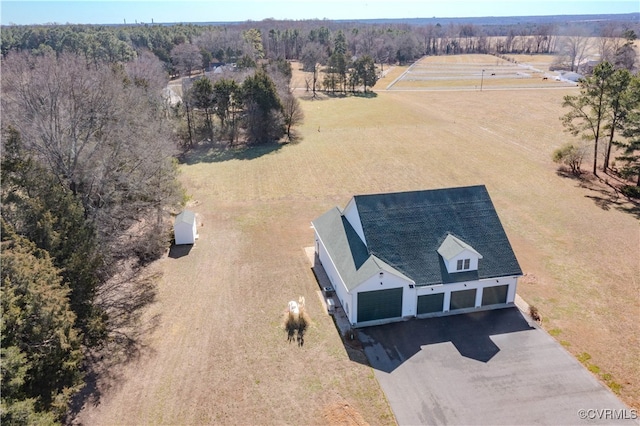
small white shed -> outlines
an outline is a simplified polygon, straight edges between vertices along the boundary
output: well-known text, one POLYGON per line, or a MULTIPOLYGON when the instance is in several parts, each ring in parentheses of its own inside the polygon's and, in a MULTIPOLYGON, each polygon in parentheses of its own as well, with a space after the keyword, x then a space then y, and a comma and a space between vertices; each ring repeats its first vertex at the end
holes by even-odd
POLYGON ((174 227, 175 245, 194 244, 196 239, 198 238, 196 218, 195 213, 188 210, 185 210, 175 217, 174 227))

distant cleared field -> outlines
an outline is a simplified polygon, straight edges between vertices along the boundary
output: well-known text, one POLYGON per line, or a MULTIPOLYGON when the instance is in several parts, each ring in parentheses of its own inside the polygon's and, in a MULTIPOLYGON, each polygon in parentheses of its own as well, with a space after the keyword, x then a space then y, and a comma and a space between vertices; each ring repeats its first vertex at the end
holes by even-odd
POLYGON ((530 55, 520 55, 510 61, 490 55, 453 55, 449 56, 429 56, 421 59, 406 69, 404 73, 388 83, 386 90, 481 90, 573 87, 573 83, 554 81, 555 74, 548 71, 548 54, 541 58, 534 57, 532 63, 523 63, 518 59, 527 60, 530 55))
MULTIPOLYGON (((524 272, 517 291, 526 301, 538 307, 546 329, 634 408, 640 408, 640 325, 640 272, 637 260, 639 240, 638 217, 624 210, 634 207, 610 194, 605 185, 561 177, 550 159, 552 151, 570 138, 560 126, 562 96, 577 93, 575 87, 555 90, 423 91, 382 91, 372 98, 354 97, 301 101, 306 117, 301 129, 301 143, 221 152, 204 147, 191 153, 181 167, 181 180, 191 198, 189 205, 201 218, 200 240, 186 255, 166 257, 152 266, 163 275, 157 283, 157 299, 148 309, 143 322, 156 324, 145 336, 142 355, 100 383, 101 403, 86 405, 77 420, 85 424, 363 424, 394 424, 393 416, 372 373, 359 352, 344 346, 330 317, 324 313, 317 297, 317 285, 303 249, 314 244, 310 221, 334 206, 344 207, 352 195, 480 184, 486 184, 524 272), (312 324, 302 348, 288 343, 280 322, 287 302, 304 295, 312 324)), ((460 57, 474 74, 479 69, 520 70, 491 57, 474 64, 472 59, 460 57)), ((434 63, 419 64, 426 73, 434 63)))

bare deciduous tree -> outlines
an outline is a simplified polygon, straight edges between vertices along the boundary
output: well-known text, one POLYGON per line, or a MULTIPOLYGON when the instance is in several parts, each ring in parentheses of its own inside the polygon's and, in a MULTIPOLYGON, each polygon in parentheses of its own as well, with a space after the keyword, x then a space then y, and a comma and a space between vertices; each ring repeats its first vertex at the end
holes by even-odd
POLYGON ((565 64, 572 71, 577 71, 581 63, 584 59, 589 46, 589 40, 584 29, 579 27, 571 27, 565 36, 561 38, 559 48, 559 56, 560 62, 565 64))
POLYGON ((303 122, 304 114, 297 98, 292 94, 288 94, 282 98, 283 108, 283 117, 287 139, 290 141, 294 141, 298 138, 296 132, 291 128, 303 122))
POLYGON ((324 48, 321 44, 316 42, 312 43, 307 43, 303 49, 301 59, 304 71, 312 74, 312 87, 313 95, 315 98, 317 87, 319 66, 326 61, 326 52, 324 48))
POLYGON ((188 43, 184 43, 174 47, 171 51, 171 59, 175 67, 179 72, 183 72, 188 76, 190 76, 192 71, 202 65, 202 56, 199 48, 194 44, 188 43))
POLYGON ((156 224, 167 205, 175 203, 179 194, 173 161, 174 147, 168 122, 163 119, 161 93, 154 90, 154 68, 139 64, 128 67, 117 66, 88 69, 85 59, 69 54, 34 57, 27 54, 9 54, 3 62, 2 85, 3 124, 12 125, 21 135, 26 148, 65 185, 81 198, 87 216, 95 222, 101 241, 112 247, 112 253, 117 253, 123 247, 116 247, 119 237, 134 224, 156 224))

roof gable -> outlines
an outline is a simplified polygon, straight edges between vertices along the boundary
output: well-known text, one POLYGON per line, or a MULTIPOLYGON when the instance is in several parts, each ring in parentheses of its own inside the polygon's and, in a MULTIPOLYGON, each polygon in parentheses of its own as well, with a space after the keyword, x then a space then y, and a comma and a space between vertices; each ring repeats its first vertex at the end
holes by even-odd
POLYGON ((468 244, 456 237, 448 233, 447 236, 443 242, 437 250, 437 251, 444 259, 448 261, 454 258, 464 252, 468 251, 474 254, 481 259, 482 255, 475 250, 468 244))
POLYGON ((312 223, 317 233, 327 250, 348 290, 352 290, 369 278, 383 271, 393 274, 413 283, 412 280, 382 260, 371 255, 357 233, 339 209, 335 207, 316 219, 312 223))

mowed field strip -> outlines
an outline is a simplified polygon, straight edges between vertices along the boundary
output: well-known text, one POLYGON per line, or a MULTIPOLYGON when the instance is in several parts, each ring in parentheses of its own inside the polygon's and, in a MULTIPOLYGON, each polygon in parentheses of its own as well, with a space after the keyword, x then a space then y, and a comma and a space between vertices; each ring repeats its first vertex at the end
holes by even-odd
POLYGON ((549 55, 517 55, 509 56, 509 60, 490 55, 453 55, 449 56, 428 56, 405 68, 403 73, 390 80, 388 76, 380 81, 386 82, 386 87, 379 83, 376 88, 388 90, 499 90, 524 89, 541 89, 575 87, 575 83, 554 80, 557 73, 547 71, 554 56, 549 55))
POLYGON ((336 205, 343 208, 352 195, 360 194, 486 184, 526 276, 517 287, 522 298, 539 308, 544 324, 573 355, 590 354, 590 362, 621 386, 621 397, 629 406, 640 407, 639 315, 640 311, 640 273, 637 258, 640 237, 637 217, 598 200, 603 194, 580 186, 580 182, 558 176, 550 159, 552 151, 570 138, 560 124, 562 95, 578 93, 574 87, 556 90, 437 92, 385 91, 372 98, 354 97, 301 101, 307 118, 301 128, 301 143, 220 154, 204 149, 191 153, 181 168, 181 180, 191 198, 190 206, 202 223, 199 241, 185 257, 161 259, 151 267, 162 273, 156 302, 149 306, 144 318, 158 324, 143 342, 145 348, 137 359, 113 373, 117 379, 100 381, 101 397, 98 404, 86 404, 76 420, 87 424, 327 424, 336 414, 349 423, 394 424, 393 416, 371 370, 357 352, 346 350, 330 317, 324 313, 316 295, 317 285, 303 248, 314 245, 310 221, 336 205), (288 301, 304 295, 312 322, 303 347, 288 343, 280 322, 288 301))

